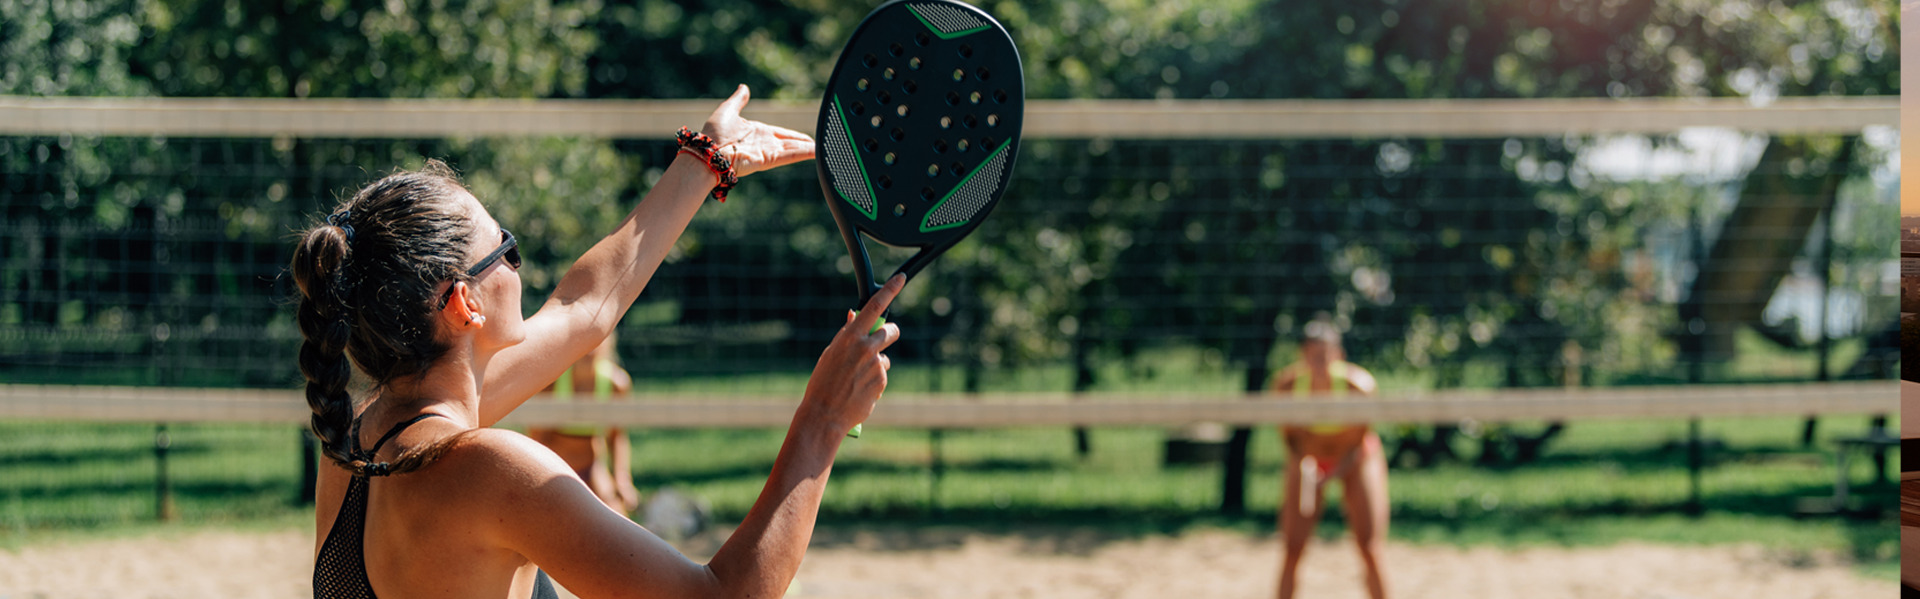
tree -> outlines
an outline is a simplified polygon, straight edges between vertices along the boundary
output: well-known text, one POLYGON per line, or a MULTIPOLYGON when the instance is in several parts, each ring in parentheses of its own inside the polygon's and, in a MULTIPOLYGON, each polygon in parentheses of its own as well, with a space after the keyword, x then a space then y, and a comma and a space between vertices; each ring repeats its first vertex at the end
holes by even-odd
MULTIPOLYGON (((939 339, 928 344, 942 362, 970 364, 970 388, 995 371, 1057 361, 1074 364, 1083 387, 1156 345, 1198 344, 1257 386, 1268 364, 1288 354, 1278 339, 1319 310, 1351 323, 1354 358, 1435 371, 1432 384, 1542 385, 1568 380, 1568 347, 1585 357, 1579 368, 1641 369, 1669 358, 1632 354, 1676 325, 1628 265, 1647 252, 1641 230, 1684 227, 1691 211, 1653 197, 1687 193, 1687 207, 1711 204, 1713 192, 1674 183, 1603 180, 1578 161, 1596 139, 1409 139, 1151 143, 1111 139, 1034 141, 1022 155, 1022 178, 997 216, 926 274, 943 282, 935 289, 910 288, 899 308, 939 339), (1470 367, 1500 364, 1490 382, 1470 367)), ((1293 3, 1249 0, 1080 3, 1049 0, 983 4, 1017 36, 1032 98, 1428 98, 1719 96, 1898 93, 1897 32, 1892 3, 1660 0, 1293 3)), ((0 5, 0 92, 28 94, 304 97, 715 97, 744 81, 762 98, 816 99, 841 43, 871 7, 813 0, 449 1, 420 8, 360 0, 245 2, 149 0, 0 5)), ((22 234, 0 244, 9 253, 151 263, 160 254, 216 269, 109 280, 77 267, 0 276, 23 323, 118 325, 132 339, 157 324, 206 321, 278 331, 265 336, 228 332, 232 349, 291 332, 271 314, 177 304, 164 317, 143 311, 165 293, 286 293, 256 278, 284 263, 284 235, 375 174, 431 156, 453 157, 477 195, 530 240, 529 294, 536 294, 641 193, 672 148, 658 142, 575 140, 182 140, 13 138, 0 141, 9 180, 0 208, 12 223, 86 222, 96 233, 86 241, 22 234), (84 287, 115 290, 78 311, 18 297, 84 287), (184 232, 207 242, 161 247, 184 232)), ((844 284, 837 241, 803 170, 749 181, 744 191, 778 199, 702 216, 674 258, 691 278, 664 277, 660 295, 685 299, 666 315, 683 323, 742 317, 832 327, 810 303, 718 312, 714 299, 755 291, 742 272, 780 272, 792 290, 844 284), (739 231, 776 231, 765 248, 722 242, 739 231)), ((767 355, 804 367, 803 343, 793 341, 767 355)), ((1866 237, 1853 233, 1835 257, 1865 255, 1866 237)), ((1840 147, 1819 142, 1805 160, 1832 160, 1840 147)))

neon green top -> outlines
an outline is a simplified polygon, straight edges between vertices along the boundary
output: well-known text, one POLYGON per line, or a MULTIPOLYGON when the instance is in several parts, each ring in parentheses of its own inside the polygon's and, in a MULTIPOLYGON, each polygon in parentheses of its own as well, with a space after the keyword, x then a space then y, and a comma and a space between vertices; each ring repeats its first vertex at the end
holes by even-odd
MULTIPOLYGON (((614 392, 613 380, 608 371, 617 366, 610 360, 597 358, 593 363, 594 377, 594 399, 597 404, 609 402, 614 392)), ((574 395, 573 368, 570 368, 555 381, 552 395, 556 401, 564 403, 571 402, 574 395)), ((596 436, 606 432, 608 427, 595 423, 572 423, 555 429, 562 434, 577 436, 596 436)))
MULTIPOLYGON (((1328 372, 1331 379, 1330 390, 1317 394, 1312 388, 1312 371, 1303 363, 1297 363, 1287 366, 1283 371, 1297 369, 1301 372, 1294 377, 1294 382, 1291 394, 1298 397, 1305 397, 1318 395, 1335 399, 1344 397, 1348 390, 1348 368, 1353 365, 1345 361, 1335 360, 1328 365, 1328 372)), ((1352 425, 1349 424, 1327 423, 1316 423, 1307 426, 1312 433, 1323 434, 1338 432, 1352 425)))

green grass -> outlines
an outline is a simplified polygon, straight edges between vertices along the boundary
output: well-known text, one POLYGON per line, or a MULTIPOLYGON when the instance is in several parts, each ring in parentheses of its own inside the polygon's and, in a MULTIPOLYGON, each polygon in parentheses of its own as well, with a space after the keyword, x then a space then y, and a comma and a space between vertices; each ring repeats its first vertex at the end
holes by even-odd
MULTIPOLYGON (((1895 485, 1873 485, 1870 460, 1855 460, 1851 477, 1866 503, 1888 508, 1880 518, 1797 517, 1797 500, 1831 493, 1833 477, 1829 438, 1862 432, 1864 417, 1826 417, 1813 450, 1800 447, 1798 418, 1708 420, 1703 431, 1713 443, 1703 482, 1706 512, 1696 518, 1686 512, 1685 421, 1575 421, 1538 462, 1513 468, 1456 464, 1391 472, 1392 538, 1415 543, 1458 545, 1603 545, 1628 540, 1684 544, 1756 543, 1785 551, 1831 551, 1850 556, 1870 575, 1892 579, 1897 572, 1898 530, 1893 523, 1895 485)), ((1164 431, 1157 429, 1099 429, 1092 431, 1092 455, 1076 456, 1070 431, 1060 429, 953 430, 941 433, 942 474, 935 484, 929 431, 879 427, 844 445, 819 521, 825 527, 960 527, 1012 535, 1054 530, 1098 530, 1106 539, 1173 533, 1198 526, 1272 534, 1281 455, 1272 429, 1257 429, 1252 448, 1246 515, 1219 515, 1220 468, 1215 465, 1165 467, 1160 460, 1164 431)), ((204 424, 171 426, 170 470, 179 521, 155 525, 153 426, 147 425, 0 422, 0 549, 64 538, 156 534, 203 527, 292 528, 310 523, 311 509, 297 504, 298 430, 290 426, 204 424)), ((780 430, 646 431, 635 435, 635 472, 642 491, 672 485, 708 499, 721 522, 739 518, 756 498, 782 439, 780 430)), ((1337 511, 1319 529, 1327 537, 1345 534, 1337 511)), ((1455 446, 1470 457, 1479 444, 1464 440, 1455 446)))
MULTIPOLYGON (((1096 383, 1087 390, 1091 393, 1231 395, 1243 391, 1244 371, 1230 363, 1217 351, 1193 347, 1145 348, 1130 361, 1101 363, 1096 369, 1096 383)), ((805 387, 810 372, 773 370, 759 372, 700 375, 677 372, 653 378, 641 373, 635 383, 636 393, 664 396, 715 394, 751 394, 798 398, 805 387)), ((1003 393, 1063 392, 1072 388, 1073 372, 1068 364, 1049 364, 1010 370, 990 370, 981 376, 979 391, 986 394, 1003 393)), ((889 372, 888 390, 895 393, 958 393, 964 391, 964 370, 957 366, 928 367, 925 363, 896 362, 889 372)), ((1376 372, 1383 390, 1427 389, 1432 386, 1429 373, 1417 370, 1376 372)), ((1477 364, 1471 371, 1483 374, 1470 382, 1482 387, 1499 384, 1496 365, 1477 364)))
MULTIPOLYGON (((1172 392, 1232 394, 1240 389, 1242 373, 1238 368, 1231 368, 1214 352, 1195 347, 1146 349, 1131 364, 1111 363, 1100 367, 1099 383, 1089 391, 1141 393, 1172 392)), ((700 375, 677 372, 658 377, 641 376, 635 383, 637 393, 664 395, 734 393, 798 397, 805 387, 810 371, 770 371, 700 375)), ((991 393, 1066 391, 1072 387, 1073 371, 1065 363, 1008 370, 992 370, 981 376, 980 392, 991 393)), ((929 367, 924 363, 902 362, 890 369, 888 390, 898 393, 955 393, 963 391, 965 373, 960 366, 929 367)))
MULTIPOLYGON (((1129 360, 1108 360, 1098 363, 1092 393, 1231 395, 1242 391, 1244 371, 1215 350, 1191 346, 1145 347, 1129 360)), ((773 369, 741 373, 707 374, 673 372, 652 376, 640 371, 635 384, 637 393, 668 396, 715 394, 742 394, 797 398, 804 389, 809 371, 773 369)), ((1708 383, 1806 382, 1815 380, 1817 353, 1814 349, 1785 349, 1744 328, 1734 337, 1740 358, 1730 363, 1705 368, 1708 383)), ((1069 364, 1039 364, 1016 369, 991 369, 981 375, 980 393, 1062 392, 1072 388, 1073 372, 1069 364)), ((889 390, 898 393, 957 393, 963 391, 965 372, 958 366, 929 367, 925 362, 900 361, 889 372, 889 390)), ((1434 368, 1395 367, 1390 364, 1371 367, 1383 392, 1431 390, 1436 386, 1434 368)), ((1595 386, 1687 384, 1685 370, 1676 364, 1667 368, 1644 372, 1596 371, 1588 383, 1595 386)), ((1488 359, 1463 364, 1460 388, 1497 388, 1506 384, 1505 362, 1488 359)), ((1867 349, 1862 339, 1835 340, 1829 357, 1830 375, 1837 377, 1867 349)), ((1295 358, 1292 345, 1283 343, 1273 354, 1270 367, 1278 369, 1295 358)))
MULTIPOLYGON (((1822 420, 1821 441, 1810 450, 1798 445, 1799 419, 1732 419, 1707 421, 1702 430, 1711 443, 1703 485, 1706 513, 1696 517, 1684 512, 1688 496, 1684 421, 1595 421, 1574 423, 1540 461, 1520 467, 1486 468, 1462 464, 1392 472, 1393 538, 1412 542, 1455 545, 1602 545, 1629 540, 1685 544, 1754 543, 1789 552, 1833 551, 1850 556, 1868 573, 1891 580, 1897 574, 1898 534, 1890 516, 1863 520, 1795 515, 1799 499, 1830 494, 1833 474, 1827 439, 1864 430, 1864 417, 1836 417, 1822 420)), ((1191 527, 1221 527, 1271 535, 1281 455, 1273 431, 1258 430, 1252 449, 1247 516, 1217 514, 1219 467, 1163 467, 1159 459, 1164 432, 1157 429, 1103 429, 1092 431, 1093 453, 1083 461, 1074 454, 1071 432, 1055 429, 946 431, 939 442, 944 470, 937 483, 930 471, 933 441, 928 431, 876 429, 845 446, 822 510, 822 526, 959 526, 1017 535, 1040 529, 1091 527, 1116 537, 1175 533, 1191 527)), ((636 470, 643 488, 677 485, 709 499, 722 520, 737 518, 752 504, 781 440, 777 431, 652 431, 636 437, 636 470)), ((1897 490, 1892 484, 1861 487, 1874 477, 1867 460, 1855 460, 1851 475, 1866 504, 1892 507, 1897 490)), ((1345 534, 1337 512, 1319 531, 1326 536, 1345 534)), ((1471 456, 1471 443, 1457 445, 1471 456)))
MULTIPOLYGON (((155 426, 149 425, 0 421, 0 545, 15 543, 22 538, 51 531, 92 531, 152 521, 157 511, 156 486, 155 426)), ((168 427, 169 446, 167 464, 176 514, 181 522, 210 524, 251 522, 262 519, 284 517, 303 508, 295 504, 299 471, 298 428, 247 424, 175 424, 168 427)))

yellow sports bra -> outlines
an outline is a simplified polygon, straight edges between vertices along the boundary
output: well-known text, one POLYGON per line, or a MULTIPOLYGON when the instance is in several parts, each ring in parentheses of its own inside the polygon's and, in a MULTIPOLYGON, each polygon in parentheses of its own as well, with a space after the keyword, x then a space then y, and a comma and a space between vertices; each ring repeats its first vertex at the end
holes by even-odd
MULTIPOLYGON (((604 403, 610 400, 614 392, 613 381, 609 371, 617 366, 609 359, 596 359, 593 363, 594 379, 594 400, 598 403, 604 403)), ((555 381, 552 396, 557 402, 571 402, 574 396, 573 368, 570 368, 555 381)), ((593 436, 603 433, 607 427, 593 423, 572 423, 556 429, 559 433, 576 436, 593 436)))
MULTIPOLYGON (((1303 363, 1295 363, 1282 370, 1296 370, 1300 373, 1295 376, 1291 394, 1298 397, 1320 396, 1337 399, 1346 396, 1348 389, 1348 368, 1352 365, 1344 361, 1335 360, 1328 365, 1328 372, 1331 379, 1330 390, 1316 393, 1312 388, 1312 371, 1303 363)), ((1309 431, 1321 434, 1338 432, 1352 425, 1349 424, 1329 423, 1315 423, 1308 426, 1309 431)))

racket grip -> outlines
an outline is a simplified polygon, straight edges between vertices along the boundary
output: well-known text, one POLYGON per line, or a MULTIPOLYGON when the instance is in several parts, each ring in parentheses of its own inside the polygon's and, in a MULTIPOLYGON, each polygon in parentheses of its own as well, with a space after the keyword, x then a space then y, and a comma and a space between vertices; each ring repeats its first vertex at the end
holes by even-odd
MULTIPOLYGON (((862 424, 856 424, 846 435, 850 438, 860 438, 862 431, 862 424)), ((886 322, 884 313, 876 322, 873 327, 867 334, 871 334, 880 330, 886 322)), ((858 310, 854 310, 855 317, 858 317, 858 310)))
MULTIPOLYGON (((867 332, 870 334, 877 332, 885 325, 887 321, 884 314, 878 319, 877 319, 873 327, 867 332)), ((857 318, 859 311, 854 309, 854 316, 857 318)))

